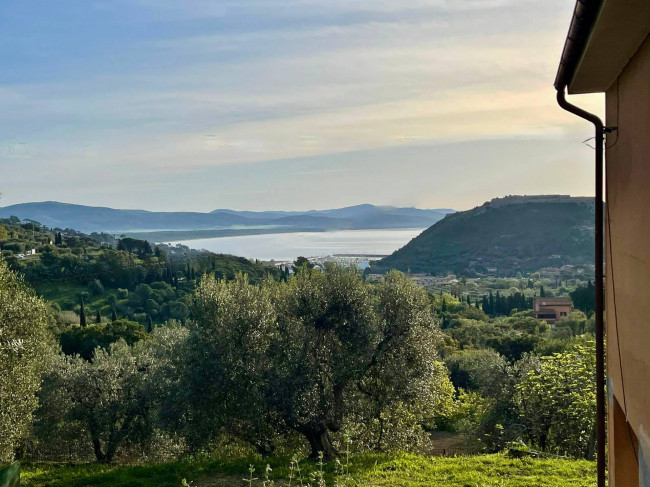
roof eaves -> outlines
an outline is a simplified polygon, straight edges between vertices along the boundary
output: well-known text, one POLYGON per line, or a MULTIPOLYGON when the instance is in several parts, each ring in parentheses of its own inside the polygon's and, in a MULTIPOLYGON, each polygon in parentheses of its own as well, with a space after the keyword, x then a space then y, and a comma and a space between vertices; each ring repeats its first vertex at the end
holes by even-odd
POLYGON ((604 3, 604 0, 577 0, 574 10, 573 15, 563 50, 554 85, 557 90, 562 90, 572 82, 578 65, 581 60, 599 14, 604 3))

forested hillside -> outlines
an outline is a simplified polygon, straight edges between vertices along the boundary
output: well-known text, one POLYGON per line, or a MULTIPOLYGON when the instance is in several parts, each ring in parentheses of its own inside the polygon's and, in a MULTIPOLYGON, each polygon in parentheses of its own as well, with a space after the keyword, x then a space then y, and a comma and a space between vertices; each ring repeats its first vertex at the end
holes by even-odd
POLYGON ((173 319, 184 320, 188 317, 191 294, 201 276, 211 274, 218 278, 234 278, 237 273, 246 273, 253 282, 259 282, 267 275, 279 277, 280 273, 275 267, 262 265, 244 258, 194 250, 181 246, 153 246, 146 241, 129 238, 115 239, 110 235, 93 233, 88 235, 72 230, 50 229, 37 223, 23 222, 15 219, 0 220, 0 250, 12 269, 19 271, 31 287, 54 306, 59 327, 71 323, 79 323, 82 301, 88 322, 100 322, 109 318, 116 318, 139 322, 145 326, 173 319))
POLYGON ((559 267, 566 264, 580 265, 593 262, 594 214, 592 199, 554 196, 496 198, 472 210, 450 214, 425 231, 402 248, 377 263, 367 272, 384 272, 391 269, 421 273, 442 274, 453 273, 467 276, 491 273, 504 276, 514 275, 517 271, 526 272, 546 267, 559 267))

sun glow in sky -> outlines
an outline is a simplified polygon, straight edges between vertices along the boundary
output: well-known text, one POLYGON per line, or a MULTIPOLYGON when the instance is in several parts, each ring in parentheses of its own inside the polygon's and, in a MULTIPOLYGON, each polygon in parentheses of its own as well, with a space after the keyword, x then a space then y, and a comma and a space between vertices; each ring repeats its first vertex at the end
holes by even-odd
MULTIPOLYGON (((552 84, 574 4, 573 0, 225 0, 35 0, 28 2, 8 0, 0 13, 0 184, 4 204, 49 200, 124 208, 209 211, 216 208, 260 210, 330 208, 362 203, 467 209, 493 197, 509 194, 592 194, 593 150, 583 143, 592 133, 591 126, 558 108, 552 84)), ((576 101, 587 109, 602 113, 601 96, 580 96, 576 101)))

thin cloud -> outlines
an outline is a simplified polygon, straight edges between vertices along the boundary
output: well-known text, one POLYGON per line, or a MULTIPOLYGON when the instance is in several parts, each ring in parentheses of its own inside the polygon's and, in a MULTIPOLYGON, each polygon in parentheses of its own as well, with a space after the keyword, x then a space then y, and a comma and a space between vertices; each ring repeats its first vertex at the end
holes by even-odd
MULTIPOLYGON (((283 161, 300 161, 307 169, 286 162, 288 175, 344 173, 343 168, 322 166, 353 154, 375 154, 374 163, 393 180, 408 175, 391 160, 393 149, 412 150, 413 179, 427 162, 426 147, 455 142, 488 144, 492 141, 529 141, 502 155, 504 167, 517 163, 533 140, 566 143, 590 129, 556 107, 551 85, 571 8, 558 0, 547 2, 503 0, 435 0, 391 1, 307 0, 271 1, 140 0, 96 3, 80 7, 77 23, 87 25, 81 36, 66 27, 67 18, 59 15, 51 22, 58 35, 48 32, 48 18, 37 19, 44 32, 20 37, 20 25, 5 35, 35 54, 47 38, 55 40, 45 61, 32 57, 15 60, 8 51, 0 51, 0 61, 13 69, 12 81, 0 81, 0 109, 7 115, 0 123, 0 129, 8 141, 24 141, 30 150, 23 154, 0 147, 0 166, 6 186, 24 185, 24 175, 11 165, 20 158, 32 172, 52 177, 5 198, 62 199, 60 194, 92 194, 76 191, 80 182, 91 181, 103 198, 119 193, 134 208, 143 200, 149 205, 168 205, 168 194, 178 194, 181 202, 195 198, 209 171, 216 179, 231 178, 231 187, 223 187, 214 206, 246 207, 249 194, 263 195, 269 185, 263 177, 243 176, 254 164, 257 175, 265 164, 277 172, 283 161), (85 56, 72 56, 80 48, 85 56)), ((345 195, 331 191, 332 181, 313 180, 308 196, 336 207, 345 195)), ((411 180, 412 188, 396 187, 390 201, 420 201, 432 187, 420 188, 411 180)), ((384 180, 368 171, 363 182, 372 187, 384 180)), ((521 178, 512 178, 510 194, 527 187, 521 178)), ((278 195, 270 190, 262 206, 275 207, 278 195)), ((585 106, 602 109, 600 98, 585 98, 585 106)), ((21 6, 13 6, 14 19, 21 20, 21 6)), ((368 193, 363 198, 386 198, 381 192, 368 193)), ((540 167, 555 167, 553 161, 539 161, 540 167)), ((459 181, 462 191, 474 190, 459 181)))

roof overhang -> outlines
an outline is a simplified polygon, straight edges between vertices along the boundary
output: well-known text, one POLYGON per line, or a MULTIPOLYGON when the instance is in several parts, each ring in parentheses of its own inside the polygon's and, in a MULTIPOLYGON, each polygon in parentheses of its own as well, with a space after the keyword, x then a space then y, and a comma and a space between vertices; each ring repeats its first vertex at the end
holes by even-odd
POLYGON ((650 33, 650 0, 578 0, 574 12, 555 83, 557 90, 568 85, 568 93, 573 94, 604 92, 614 83, 629 61, 650 33))

